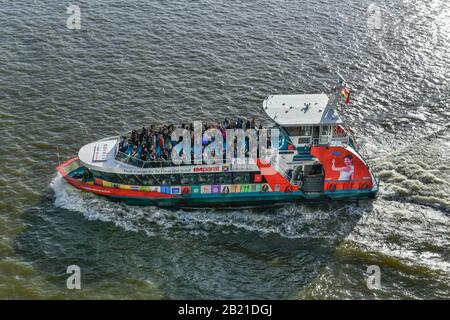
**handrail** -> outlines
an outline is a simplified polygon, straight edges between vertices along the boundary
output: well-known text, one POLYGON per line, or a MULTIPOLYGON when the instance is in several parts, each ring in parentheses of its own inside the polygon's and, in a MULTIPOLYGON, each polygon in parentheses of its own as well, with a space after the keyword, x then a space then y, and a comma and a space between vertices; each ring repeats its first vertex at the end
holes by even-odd
POLYGON ((136 166, 142 168, 153 168, 173 166, 178 166, 170 160, 158 161, 154 160, 150 160, 144 161, 131 155, 129 155, 119 150, 120 136, 117 139, 116 146, 115 159, 124 163, 128 163, 134 166, 136 166), (137 164, 142 164, 140 165, 137 164))
POLYGON ((325 179, 324 182, 342 183, 355 182, 368 182, 368 180, 366 179, 361 179, 345 180, 329 180, 325 179))
MULTIPOLYGON (((144 161, 140 159, 127 154, 123 152, 117 150, 116 152, 115 159, 124 163, 128 163, 131 165, 142 168, 154 168, 169 167, 195 165, 199 165, 194 163, 188 164, 183 163, 177 164, 170 160, 156 161, 158 160, 150 160, 144 161)), ((253 165, 257 163, 249 163, 251 158, 247 158, 245 163, 236 162, 237 158, 233 158, 232 165, 239 169, 244 169, 248 168, 253 165)), ((214 164, 213 162, 212 166, 217 165, 222 165, 220 164, 214 164)), ((201 166, 202 165, 208 165, 202 162, 201 166)), ((228 164, 224 162, 223 164, 228 164)))
MULTIPOLYGON (((128 163, 131 165, 142 168, 153 168, 164 167, 190 165, 198 165, 193 163, 187 164, 183 162, 179 164, 174 163, 172 160, 147 160, 145 161, 133 156, 123 152, 119 150, 120 138, 122 137, 118 137, 116 142, 115 155, 114 154, 115 159, 124 163, 128 163)), ((236 165, 237 158, 233 158, 232 163, 236 165)), ((289 136, 287 136, 287 141, 290 142, 289 136)), ((202 160, 201 164, 206 165, 202 160)), ((246 158, 247 162, 250 158, 246 158)), ((238 165, 242 165, 242 163, 238 163, 238 165)), ((210 164, 213 165, 218 165, 216 164, 210 164)), ((246 163, 247 166, 249 163, 246 163)))
POLYGON ((115 155, 115 159, 124 163, 127 163, 134 166, 142 168, 156 168, 161 167, 176 166, 180 166, 170 160, 162 160, 164 161, 158 160, 150 160, 144 161, 131 155, 129 155, 125 153, 118 150, 117 150, 115 155))

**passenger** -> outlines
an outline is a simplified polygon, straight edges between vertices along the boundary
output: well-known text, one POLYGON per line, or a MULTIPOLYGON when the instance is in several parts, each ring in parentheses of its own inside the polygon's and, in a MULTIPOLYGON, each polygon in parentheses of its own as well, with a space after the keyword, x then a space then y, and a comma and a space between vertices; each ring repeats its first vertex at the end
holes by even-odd
POLYGON ((137 144, 138 137, 137 134, 136 130, 133 130, 131 134, 131 138, 132 142, 133 145, 137 144))
POLYGON ((120 151, 125 153, 128 149, 128 139, 125 138, 127 137, 122 136, 121 145, 119 142, 119 149, 120 151))
POLYGON ((237 129, 241 129, 243 128, 243 124, 242 119, 238 118, 236 122, 236 127, 237 129))
POLYGON ((143 145, 142 143, 138 145, 137 150, 137 154, 136 156, 139 160, 140 159, 142 154, 143 149, 143 145))
POLYGON ((150 146, 153 147, 151 148, 156 147, 156 135, 153 131, 150 138, 150 146))
POLYGON ((128 144, 126 153, 129 155, 133 154, 132 153, 133 148, 133 144, 131 139, 128 139, 128 144))
POLYGON ((82 182, 86 182, 90 181, 92 177, 92 173, 88 170, 90 169, 84 169, 83 174, 82 182))
POLYGON ((158 138, 159 144, 160 151, 161 150, 165 149, 164 148, 164 139, 163 134, 159 134, 159 140, 158 138))
POLYGON ((142 143, 145 133, 146 129, 145 131, 145 127, 143 127, 139 135, 138 134, 138 139, 139 143, 142 143))
POLYGON ((141 155, 141 159, 142 161, 146 161, 148 160, 147 155, 147 149, 144 149, 141 155))
POLYGON ((208 139, 207 141, 206 137, 203 136, 202 139, 202 146, 204 146, 208 143, 208 139))
POLYGON ((169 135, 168 130, 166 130, 164 136, 164 147, 169 150, 172 148, 172 144, 170 134, 169 135))
POLYGON ((148 130, 145 128, 143 128, 142 141, 146 142, 148 138, 148 130))
POLYGON ((164 150, 163 154, 162 155, 162 160, 165 161, 169 160, 169 155, 168 150, 164 150))
MULTIPOLYGON (((144 125, 141 130, 132 130, 130 137, 121 136, 119 142, 119 150, 144 161, 149 161, 162 160, 166 161, 170 159, 172 154, 172 150, 177 143, 171 140, 171 135, 177 127, 184 129, 190 129, 191 140, 194 145, 194 123, 190 123, 177 126, 173 124, 165 125, 158 127, 152 125, 147 128, 144 125)), ((203 123, 203 132, 209 129, 216 128, 220 131, 224 140, 226 140, 226 129, 255 129, 257 128, 262 129, 262 125, 257 125, 255 118, 248 120, 243 119, 238 117, 235 121, 225 118, 221 124, 203 123)), ((199 137, 202 146, 208 145, 209 141, 202 139, 203 135, 199 137)), ((245 151, 248 152, 248 141, 244 140, 245 151)), ((269 145, 270 147, 270 135, 268 135, 269 145)), ((223 147, 224 155, 227 149, 223 147)), ((190 153, 193 154, 193 148, 190 153)), ((180 156, 180 150, 177 150, 180 156)), ((182 142, 181 138, 178 142, 182 142)))

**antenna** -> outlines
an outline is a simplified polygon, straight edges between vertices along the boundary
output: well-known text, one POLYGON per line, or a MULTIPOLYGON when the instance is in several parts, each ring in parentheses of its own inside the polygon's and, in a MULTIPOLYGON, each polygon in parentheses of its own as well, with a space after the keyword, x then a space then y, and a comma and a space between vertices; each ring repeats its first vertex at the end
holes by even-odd
POLYGON ((337 74, 344 84, 347 84, 347 82, 337 70, 336 72, 337 74))
POLYGON ((56 147, 56 151, 58 159, 58 164, 61 165, 60 160, 59 149, 57 145, 56 147))

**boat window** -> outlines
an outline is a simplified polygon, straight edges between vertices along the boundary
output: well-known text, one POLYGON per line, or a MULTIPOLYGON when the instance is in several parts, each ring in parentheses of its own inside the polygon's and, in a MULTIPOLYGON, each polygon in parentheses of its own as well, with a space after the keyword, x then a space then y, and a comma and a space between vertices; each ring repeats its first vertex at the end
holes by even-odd
POLYGON ((214 184, 214 175, 212 174, 198 174, 198 183, 201 184, 214 184))
POLYGON ((236 184, 242 184, 249 183, 250 181, 250 177, 249 173, 233 173, 233 183, 236 184))
POLYGON ((117 181, 114 183, 125 184, 126 184, 126 176, 128 175, 116 174, 117 181))
POLYGON ((265 183, 267 182, 265 176, 260 172, 253 172, 251 173, 250 174, 250 183, 265 183))
POLYGON ((160 183, 158 184, 163 185, 170 185, 170 177, 167 175, 157 175, 157 179, 158 179, 160 183))
POLYGON ((284 128, 289 135, 292 136, 298 136, 299 134, 299 128, 297 127, 286 127, 288 128, 284 128))
POLYGON ((157 181, 155 180, 153 175, 144 175, 140 177, 144 185, 149 186, 153 186, 158 185, 157 181))
POLYGON ((302 136, 311 136, 312 131, 312 127, 310 126, 301 126, 303 127, 299 127, 299 134, 297 135, 302 136))
POLYGON ((312 127, 310 126, 302 126, 300 127, 288 127, 284 128, 289 135, 292 136, 311 136, 312 131, 312 127))
POLYGON ((321 126, 321 135, 330 135, 330 126, 321 126))
POLYGON ((104 180, 114 183, 120 183, 120 180, 117 174, 111 173, 106 173, 106 172, 102 174, 104 180))
POLYGON ((156 174, 154 175, 153 176, 153 177, 155 181, 155 185, 167 185, 168 181, 168 180, 164 175, 156 174))
POLYGON ((218 184, 231 184, 232 182, 232 177, 231 173, 218 173, 220 174, 216 174, 215 179, 215 183, 218 184))
POLYGON ((91 170, 92 173, 94 177, 99 178, 101 178, 101 173, 100 172, 95 170, 91 170))
POLYGON ((183 185, 194 185, 198 183, 198 179, 197 174, 182 174, 180 178, 180 184, 183 185))
POLYGON ((123 175, 123 180, 125 184, 132 185, 138 185, 140 184, 139 179, 135 178, 137 177, 133 175, 123 175))
POLYGON ((179 185, 180 183, 180 175, 178 174, 171 174, 170 176, 169 174, 169 179, 170 183, 169 184, 173 186, 174 185, 179 185))
POLYGON ((121 181, 117 174, 112 173, 102 172, 94 170, 91 170, 91 171, 94 176, 95 177, 105 181, 116 183, 120 183, 121 181))

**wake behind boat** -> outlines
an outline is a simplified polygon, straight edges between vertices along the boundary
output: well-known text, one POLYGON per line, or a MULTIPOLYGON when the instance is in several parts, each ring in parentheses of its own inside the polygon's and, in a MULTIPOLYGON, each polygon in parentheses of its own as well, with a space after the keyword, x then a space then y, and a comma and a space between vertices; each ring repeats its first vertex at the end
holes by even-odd
POLYGON ((356 148, 350 132, 345 126, 339 111, 343 97, 348 104, 350 92, 345 82, 330 94, 270 95, 263 103, 263 109, 271 121, 271 128, 264 129, 254 121, 233 121, 225 120, 219 125, 201 125, 197 122, 180 126, 170 125, 159 128, 151 126, 124 136, 106 138, 87 144, 80 149, 77 157, 62 163, 57 169, 68 182, 78 189, 136 205, 179 206, 219 206, 237 205, 242 206, 301 201, 374 198, 378 190, 378 182, 366 162, 356 148), (254 145, 263 148, 255 150, 254 145))

